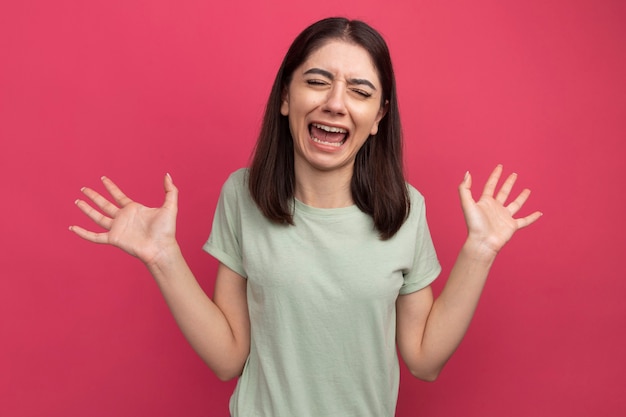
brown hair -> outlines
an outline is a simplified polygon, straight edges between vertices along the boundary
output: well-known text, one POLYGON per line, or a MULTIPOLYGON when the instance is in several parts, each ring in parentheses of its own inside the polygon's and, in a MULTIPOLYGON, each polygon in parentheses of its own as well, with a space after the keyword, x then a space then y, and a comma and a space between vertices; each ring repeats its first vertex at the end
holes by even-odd
POLYGON ((351 184, 352 197, 359 209, 371 216, 381 239, 390 239, 404 223, 410 208, 410 201, 403 171, 402 146, 402 136, 394 74, 388 47, 380 34, 364 22, 336 17, 321 20, 311 25, 298 35, 290 47, 277 73, 266 107, 262 125, 249 170, 248 185, 252 197, 265 217, 275 222, 293 225, 293 204, 295 181, 293 144, 288 121, 280 112, 283 91, 288 87, 294 72, 313 52, 332 39, 346 40, 362 47, 369 53, 377 70, 382 86, 381 106, 387 104, 387 113, 379 123, 378 134, 369 137, 356 156, 351 184))

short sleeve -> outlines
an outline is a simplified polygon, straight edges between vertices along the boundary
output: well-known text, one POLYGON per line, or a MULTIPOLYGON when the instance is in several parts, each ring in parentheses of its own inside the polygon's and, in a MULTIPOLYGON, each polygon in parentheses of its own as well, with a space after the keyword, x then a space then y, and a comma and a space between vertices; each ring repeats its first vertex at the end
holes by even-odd
POLYGON ((414 256, 412 266, 404 275, 404 282, 400 290, 400 295, 405 295, 417 291, 426 287, 432 283, 441 272, 441 267, 437 257, 428 226, 426 218, 426 211, 424 198, 417 190, 409 186, 411 198, 411 210, 408 218, 406 224, 410 231, 408 238, 413 239, 414 249, 414 256))
POLYGON ((207 242, 203 245, 203 249, 214 257, 219 261, 240 275, 246 277, 245 270, 243 266, 242 250, 241 245, 241 222, 240 197, 241 193, 246 191, 244 182, 245 170, 240 170, 233 173, 226 181, 222 188, 215 212, 211 232, 207 242))

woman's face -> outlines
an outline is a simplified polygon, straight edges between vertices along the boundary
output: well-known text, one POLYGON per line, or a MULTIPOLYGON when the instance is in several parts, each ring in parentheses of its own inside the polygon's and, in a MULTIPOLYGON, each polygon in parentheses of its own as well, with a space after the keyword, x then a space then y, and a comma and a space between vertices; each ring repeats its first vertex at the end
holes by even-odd
POLYGON ((381 106, 382 87, 376 69, 368 52, 358 45, 340 40, 331 40, 310 55, 293 73, 290 84, 284 93, 280 111, 282 115, 288 116, 290 129, 294 144, 294 158, 296 173, 304 173, 311 170, 318 171, 343 171, 351 176, 354 162, 357 153, 369 136, 377 133, 379 122, 385 114, 385 108, 381 106))

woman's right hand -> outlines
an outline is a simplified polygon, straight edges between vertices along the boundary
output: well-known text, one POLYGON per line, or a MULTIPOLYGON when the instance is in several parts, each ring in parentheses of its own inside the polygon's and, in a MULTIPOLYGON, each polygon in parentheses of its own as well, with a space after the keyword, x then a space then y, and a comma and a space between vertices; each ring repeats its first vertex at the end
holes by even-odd
POLYGON ((135 202, 126 196, 119 187, 106 177, 102 177, 103 184, 113 199, 114 203, 90 188, 84 187, 81 191, 100 211, 96 210, 87 202, 79 199, 75 202, 79 209, 98 225, 106 230, 106 232, 93 232, 78 226, 71 226, 70 230, 82 238, 91 242, 102 244, 108 244, 118 247, 148 264, 156 262, 163 253, 173 246, 177 245, 175 237, 178 192, 169 174, 164 178, 165 198, 164 204, 159 208, 150 208, 135 202))

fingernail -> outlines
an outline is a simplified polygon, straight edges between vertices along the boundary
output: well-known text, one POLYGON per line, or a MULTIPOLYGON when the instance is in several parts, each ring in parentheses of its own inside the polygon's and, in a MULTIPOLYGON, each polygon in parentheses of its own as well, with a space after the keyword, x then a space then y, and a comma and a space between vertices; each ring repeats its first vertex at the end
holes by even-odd
POLYGON ((464 180, 467 180, 470 174, 469 171, 466 171, 464 178, 464 180))

